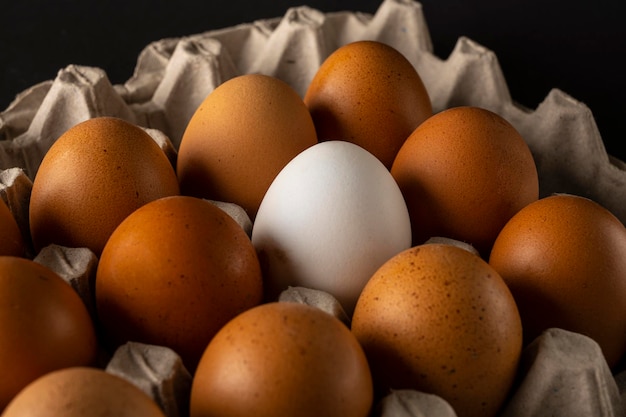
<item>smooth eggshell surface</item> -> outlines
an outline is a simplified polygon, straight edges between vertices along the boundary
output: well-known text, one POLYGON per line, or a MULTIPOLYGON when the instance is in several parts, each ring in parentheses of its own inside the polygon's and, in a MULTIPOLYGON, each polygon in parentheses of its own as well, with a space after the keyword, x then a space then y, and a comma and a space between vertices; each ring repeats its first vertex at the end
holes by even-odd
POLYGON ((71 367, 47 374, 37 379, 18 394, 2 415, 2 417, 26 417, 30 416, 47 417, 83 417, 87 416, 110 417, 165 417, 165 415, 156 403, 145 393, 128 381, 97 368, 83 367, 71 367))
POLYGON ((390 259, 373 275, 360 296, 352 320, 352 330, 366 352, 379 395, 386 395, 390 389, 413 389, 438 395, 450 403, 459 417, 494 417, 504 402, 514 382, 522 349, 522 329, 520 317, 514 300, 504 281, 488 263, 475 254, 453 245, 435 243, 416 246, 404 251, 390 259))
POLYGON ((321 417, 367 417, 372 406, 373 396, 372 380, 368 364, 360 345, 345 325, 336 318, 318 308, 298 303, 286 302, 275 302, 261 305, 237 316, 220 330, 205 351, 193 380, 190 405, 191 417, 217 416, 242 417, 254 416, 263 417, 280 416, 321 417))
POLYGON ((626 352, 626 305, 623 298, 626 293, 626 230, 623 225, 613 214, 597 203, 589 199, 572 195, 560 194, 543 198, 521 210, 505 226, 496 240, 488 262, 497 270, 510 287, 519 307, 523 322, 526 342, 530 343, 543 331, 551 327, 555 327, 584 334, 595 340, 601 347, 609 365, 613 367, 626 352))
POLYGON ((70 366, 85 365, 92 365, 96 359, 97 348, 96 333, 91 317, 77 292, 57 274, 40 264, 25 258, 8 256, 0 256, 0 335, 0 364, 4 377, 0 379, 0 410, 4 407, 23 387, 45 373, 70 366))
POLYGON ((193 372, 205 347, 220 327, 237 314, 260 303, 262 298, 262 278, 258 258, 247 234, 227 213, 208 201, 191 196, 173 196, 156 200, 143 206, 125 219, 113 233, 102 253, 96 274, 95 293, 98 315, 104 331, 105 343, 112 348, 129 341, 166 346, 178 353, 189 371, 193 372))
POLYGON ((420 76, 410 62, 397 49, 378 41, 356 41, 343 46, 333 52, 321 65, 310 84, 303 99, 312 114, 319 141, 346 140, 361 146, 380 159, 386 167, 390 168, 397 153, 404 142, 417 126, 432 115, 432 107, 429 96, 420 76))
POLYGON ((245 209, 253 221, 261 201, 271 182, 282 168, 298 153, 318 142, 311 116, 302 100, 288 84, 274 77, 258 74, 247 74, 225 81, 209 94, 198 108, 189 122, 182 138, 178 153, 177 172, 183 194, 236 204, 245 209))
POLYGON ((166 155, 153 139, 142 129, 124 120, 111 117, 96 117, 75 125, 58 138, 45 155, 34 179, 29 208, 30 226, 33 242, 37 251, 52 243, 70 247, 88 247, 98 256, 112 232, 124 218, 147 202, 166 196, 179 194, 179 187, 175 172, 166 155))
POLYGON ((302 152, 283 169, 271 185, 261 204, 252 232, 252 240, 261 261, 268 296, 274 300, 279 292, 290 286, 300 286, 325 291, 336 297, 350 316, 362 288, 376 269, 392 256, 410 246, 411 236, 409 215, 400 190, 389 172, 377 158, 359 146, 346 141, 327 141, 318 144, 302 152))
POLYGON ((497 114, 482 108, 465 106, 447 109, 434 115, 420 125, 405 142, 394 161, 391 172, 401 188, 410 212, 414 245, 420 244, 435 236, 447 237, 471 244, 486 258, 497 235, 506 222, 521 208, 539 197, 538 173, 531 151, 519 132, 506 120, 497 114))

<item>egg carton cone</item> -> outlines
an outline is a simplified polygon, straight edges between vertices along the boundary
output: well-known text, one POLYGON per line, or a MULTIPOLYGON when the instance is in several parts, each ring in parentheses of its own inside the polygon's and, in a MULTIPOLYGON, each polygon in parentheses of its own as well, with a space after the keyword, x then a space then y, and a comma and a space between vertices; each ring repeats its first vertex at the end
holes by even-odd
MULTIPOLYGON (((338 47, 357 40, 377 40, 395 47, 416 67, 426 87, 436 112, 455 106, 472 105, 492 110, 511 122, 528 143, 538 168, 541 197, 556 193, 570 193, 591 198, 611 211, 626 224, 626 164, 607 153, 590 108, 559 89, 552 89, 534 109, 522 106, 512 98, 496 55, 490 49, 466 37, 460 37, 449 57, 436 57, 420 2, 410 0, 383 0, 374 15, 352 11, 327 13, 305 6, 291 8, 282 16, 150 43, 139 54, 134 72, 123 84, 112 84, 103 69, 75 64, 60 69, 56 78, 37 84, 19 94, 0 115, 0 195, 13 213, 28 243, 29 239, 28 206, 33 179, 47 150, 66 130, 85 120, 101 116, 119 117, 146 129, 174 163, 185 127, 204 98, 224 81, 242 74, 261 73, 283 79, 302 97, 319 66, 338 47)), ((522 379, 503 412, 507 416, 626 416, 626 370, 612 375, 594 342, 583 336, 556 330, 546 332, 524 352, 522 379)), ((167 410, 168 417, 180 415, 176 408, 189 377, 181 367, 175 353, 158 346, 130 344, 107 359, 110 370, 123 375, 145 389, 167 410), (147 371, 162 361, 168 365, 155 375, 147 371)), ((57 271, 80 293, 93 313, 94 254, 80 248, 51 247, 31 257, 57 271)), ((433 415, 454 417, 455 413, 442 399, 410 390, 393 392, 378 405, 376 415, 388 417, 433 415)), ((324 294, 313 294, 305 289, 293 289, 284 295, 283 302, 305 302, 332 311, 335 303, 324 294)), ((214 202, 229 212, 250 233, 250 219, 229 203, 214 202)))

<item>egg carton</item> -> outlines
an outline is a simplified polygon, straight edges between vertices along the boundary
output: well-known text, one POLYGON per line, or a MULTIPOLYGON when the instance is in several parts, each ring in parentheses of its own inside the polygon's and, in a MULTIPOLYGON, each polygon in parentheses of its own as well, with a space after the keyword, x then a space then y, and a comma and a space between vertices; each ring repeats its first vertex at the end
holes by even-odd
MULTIPOLYGON (((32 182, 45 153, 60 135, 79 122, 98 116, 116 116, 141 126, 157 141, 173 163, 185 127, 201 101, 219 84, 239 74, 262 73, 282 79, 303 96, 319 65, 338 47, 356 40, 378 40, 397 48, 417 69, 429 93, 435 112, 454 106, 471 105, 491 109, 511 122, 528 143, 537 164, 541 197, 556 193, 572 193, 593 199, 612 211, 625 224, 626 218, 626 164, 607 153, 589 107, 559 89, 552 89, 534 110, 513 101, 495 53, 467 37, 460 37, 450 55, 445 60, 435 55, 421 3, 410 0, 383 0, 375 15, 351 11, 327 13, 305 6, 288 9, 285 15, 177 38, 160 39, 146 46, 139 55, 134 73, 125 83, 113 85, 103 69, 72 64, 60 70, 55 79, 42 82, 20 93, 0 115, 0 194, 11 210, 29 243, 28 206, 32 182)), ((626 371, 611 373, 596 343, 584 336, 557 329, 549 329, 523 352, 520 381, 502 412, 502 416, 626 416, 626 371)), ((129 379, 154 398, 169 417, 185 416, 191 377, 176 353, 165 347, 129 342, 112 355, 102 354, 102 367, 129 379)), ((87 249, 52 245, 30 256, 58 272, 81 294, 90 312, 94 313, 93 288, 97 258, 87 249)), ((431 415, 445 417, 457 415, 444 400, 433 395, 410 390, 393 391, 376 406, 375 416, 395 417, 431 415)), ((348 319, 331 295, 304 288, 292 288, 281 295, 281 301, 314 304, 348 323, 348 319)), ((224 208, 250 233, 251 221, 240 208, 229 203, 213 202, 224 208)))

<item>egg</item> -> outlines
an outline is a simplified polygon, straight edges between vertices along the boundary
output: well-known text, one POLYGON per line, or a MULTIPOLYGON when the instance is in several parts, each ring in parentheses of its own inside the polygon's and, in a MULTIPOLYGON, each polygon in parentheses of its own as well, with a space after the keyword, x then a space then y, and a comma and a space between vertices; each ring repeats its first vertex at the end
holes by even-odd
POLYGON ((258 253, 263 271, 267 299, 275 300, 279 293, 290 286, 312 288, 330 293, 340 302, 344 310, 350 315, 362 288, 375 270, 389 258, 411 245, 411 229, 408 211, 402 195, 391 174, 375 156, 358 145, 345 141, 325 141, 312 146, 295 157, 278 175, 269 188, 260 206, 252 231, 252 242, 258 253))
POLYGON ((128 381, 98 368, 84 367, 72 367, 48 373, 35 380, 21 391, 8 406, 0 416, 5 417, 25 417, 29 416, 48 417, 82 417, 87 416, 110 417, 166 417, 163 412, 152 398, 128 381))
POLYGON ((311 116, 301 98, 291 86, 275 77, 259 74, 245 74, 231 79, 221 84, 207 96, 195 112, 185 130, 178 150, 177 173, 183 194, 236 204, 243 207, 253 221, 261 201, 268 187, 276 175, 294 156, 318 141, 311 116))
POLYGON ((2 232, 2 236, 0 239, 0 256, 25 256, 26 252, 26 245, 16 220, 11 211, 3 199, 0 199, 0 229, 2 232))
POLYGON ((224 211, 206 200, 189 196, 170 196, 146 204, 131 214, 114 230, 103 251, 98 264, 95 282, 96 308, 107 346, 112 349, 128 341, 167 346, 179 354, 188 370, 193 372, 204 349, 217 330, 235 315, 260 303, 263 291, 260 265, 254 248, 243 228, 224 211))
POLYGON ((539 197, 538 173, 532 153, 521 135, 507 120, 495 113, 479 107, 455 107, 439 112, 420 125, 410 136, 399 151, 391 169, 391 173, 402 191, 410 213, 414 245, 423 243, 429 238, 437 236, 447 237, 471 244, 486 258, 497 235, 506 222, 519 210, 539 197))
POLYGON ((592 338, 599 344, 609 365, 614 366, 626 353, 626 308, 624 301, 626 294, 626 228, 609 210, 592 200, 571 194, 556 194, 541 199, 525 207, 506 224, 496 239, 489 260, 493 268, 499 272, 510 288, 519 307, 525 331, 525 342, 529 343, 548 328, 555 327, 583 334, 592 338))
POLYGON ((91 365, 96 360, 97 348, 96 331, 92 320, 85 305, 75 290, 53 271, 29 259, 12 256, 0 256, 0 334, 0 367, 4 375, 0 380, 0 411, 25 386, 43 374, 70 366, 91 365))
POLYGON ((411 389, 438 395, 452 406, 459 417, 488 417, 497 415, 513 386, 522 350, 522 323, 514 299, 504 281, 494 269, 478 255, 455 245, 435 243, 429 243, 410 248, 393 257, 375 272, 363 290, 354 311, 351 330, 363 348, 368 359, 379 397, 388 394, 390 390, 411 389))
POLYGON ((69 129, 56 140, 45 155, 33 181, 29 210, 30 231, 36 251, 52 243, 69 247, 86 247, 99 255, 108 238, 118 224, 133 211, 148 202, 161 197, 179 194, 179 186, 175 171, 163 151, 143 129, 124 120, 110 117, 97 117, 80 123, 69 129))
POLYGON ((418 72, 408 60, 397 49, 380 41, 364 40, 350 43, 339 48, 327 57, 315 74, 304 96, 304 101, 312 115, 319 141, 344 140, 360 145, 378 158, 389 169, 402 144, 418 125, 432 114, 432 105, 427 91, 418 72))
POLYGON ((261 305, 238 315, 222 328, 206 348, 192 382, 190 409, 190 417, 221 416, 236 416, 365 417, 369 416, 373 400, 372 378, 366 358, 359 344, 348 328, 338 319, 319 309, 305 304, 286 302, 274 302, 261 305))

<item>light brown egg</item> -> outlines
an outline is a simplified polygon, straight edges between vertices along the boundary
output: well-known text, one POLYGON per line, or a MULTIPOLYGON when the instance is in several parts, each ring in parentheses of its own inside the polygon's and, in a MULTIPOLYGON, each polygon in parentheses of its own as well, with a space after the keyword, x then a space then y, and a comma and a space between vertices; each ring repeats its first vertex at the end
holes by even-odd
POLYGON ((179 354, 189 371, 193 372, 202 353, 211 338, 225 323, 237 314, 260 303, 263 291, 260 265, 252 243, 242 227, 223 211, 209 201, 189 196, 172 196, 150 202, 129 215, 114 231, 103 250, 97 269, 95 291, 97 311, 107 345, 112 348, 128 341, 133 341, 170 347, 179 354))
POLYGON ((237 204, 245 209, 249 217, 253 220, 263 197, 278 172, 296 155, 317 142, 317 138, 311 117, 302 100, 288 84, 274 77, 258 74, 247 74, 225 81, 209 94, 193 115, 182 137, 178 153, 177 170, 182 194, 189 195, 237 204))
POLYGON ((82 367, 71 367, 43 375, 23 389, 2 413, 1 417, 83 417, 87 416, 110 417, 166 417, 154 400, 130 382, 98 368, 82 367))
POLYGON ((26 248, 24 240, 16 220, 6 203, 0 198, 0 229, 1 233, 0 240, 0 256, 25 256, 26 252, 26 248))
POLYGON ((420 76, 410 62, 397 49, 378 41, 357 41, 343 46, 333 52, 321 65, 310 84, 304 98, 305 103, 311 112, 319 141, 344 140, 360 145, 378 158, 389 169, 401 146, 416 127, 432 114, 432 103, 420 76))
POLYGON ((70 247, 86 247, 99 255, 107 239, 118 224, 128 215, 143 204, 161 197, 179 194, 178 182, 173 168, 165 154, 152 138, 143 129, 121 119, 106 117, 99 117, 82 122, 66 131, 51 147, 44 157, 34 179, 29 210, 31 234, 36 251, 52 243, 70 247))
POLYGON ((510 288, 518 304, 525 332, 525 342, 529 343, 547 328, 555 327, 584 334, 598 342, 610 366, 615 366, 626 352, 626 238, 626 230, 621 222, 609 211, 594 201, 578 196, 561 194, 543 198, 521 210, 504 227, 495 242, 489 260, 492 267, 498 271, 510 288))
POLYGON ((0 379, 0 411, 26 385, 47 372, 75 365, 90 365, 95 361, 97 348, 96 334, 92 320, 83 302, 73 288, 53 271, 31 260, 22 257, 0 256, 0 335, 0 367, 4 376, 0 379))
POLYGON ((372 380, 367 361, 359 344, 348 328, 338 319, 322 310, 305 304, 286 302, 275 302, 258 306, 237 316, 221 329, 205 350, 193 380, 190 405, 191 417, 220 416, 250 416, 267 417, 271 416, 328 417, 368 417, 372 406, 372 380))
POLYGON ((389 389, 414 389, 438 395, 450 403, 459 417, 484 417, 495 416, 507 397, 515 378, 522 347, 522 330, 520 317, 513 298, 501 277, 484 260, 474 253, 453 245, 429 243, 405 250, 388 261, 373 275, 360 296, 352 320, 352 331, 360 342, 368 358, 379 397, 387 394, 389 389))
POLYGON ((539 193, 537 169, 529 147, 519 133, 507 120, 488 110, 475 107, 454 107, 436 114, 423 123, 412 133, 398 153, 391 170, 404 195, 411 218, 414 245, 423 243, 429 238, 439 236, 451 238, 471 244, 486 258, 498 233, 511 216, 527 204, 538 199, 539 193))

